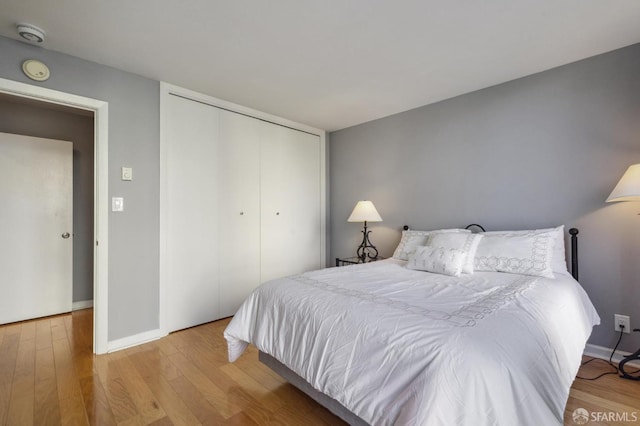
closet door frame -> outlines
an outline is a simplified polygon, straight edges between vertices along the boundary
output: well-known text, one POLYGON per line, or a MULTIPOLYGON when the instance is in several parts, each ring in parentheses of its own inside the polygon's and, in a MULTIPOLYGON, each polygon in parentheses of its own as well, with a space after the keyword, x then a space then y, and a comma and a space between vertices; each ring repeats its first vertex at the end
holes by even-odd
POLYGON ((167 314, 168 310, 168 293, 169 289, 167 272, 168 256, 167 236, 168 232, 168 212, 166 208, 168 192, 168 175, 167 171, 168 163, 168 125, 170 118, 168 111, 168 100, 170 96, 177 96, 223 109, 318 136, 320 140, 320 213, 321 223, 320 246, 320 256, 319 263, 322 268, 326 267, 326 253, 327 241, 326 228, 327 206, 326 163, 326 132, 322 130, 226 101, 161 81, 160 86, 160 269, 159 273, 160 321, 160 328, 164 334, 168 334, 169 330, 167 314))

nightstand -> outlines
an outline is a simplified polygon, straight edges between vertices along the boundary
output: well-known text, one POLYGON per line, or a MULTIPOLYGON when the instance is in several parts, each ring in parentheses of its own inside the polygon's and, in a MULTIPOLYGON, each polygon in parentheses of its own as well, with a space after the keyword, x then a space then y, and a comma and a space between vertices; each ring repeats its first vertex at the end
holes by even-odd
POLYGON ((377 258, 373 259, 366 258, 364 262, 363 262, 361 258, 354 256, 355 257, 341 258, 336 258, 336 267, 356 264, 367 263, 385 259, 384 257, 378 256, 377 258))

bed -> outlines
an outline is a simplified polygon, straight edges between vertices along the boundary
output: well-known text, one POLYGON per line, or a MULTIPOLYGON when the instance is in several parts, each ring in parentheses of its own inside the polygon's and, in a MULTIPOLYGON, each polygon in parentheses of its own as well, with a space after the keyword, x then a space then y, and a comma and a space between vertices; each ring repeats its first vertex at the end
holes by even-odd
POLYGON ((466 231, 405 231, 393 258, 365 264, 319 270, 264 283, 245 300, 225 331, 230 361, 235 361, 250 343, 258 347, 261 360, 350 424, 395 425, 545 425, 562 424, 564 408, 588 337, 600 319, 584 290, 565 268, 563 227, 553 229, 460 236, 466 231), (432 252, 447 248, 445 266, 438 264, 432 252), (473 253, 448 246, 468 246, 473 238, 473 253), (475 268, 471 273, 459 273, 466 267, 475 268), (428 252, 423 263, 419 261, 424 252, 428 252), (456 270, 446 270, 453 261, 456 270), (461 262, 459 252, 466 254, 461 262))

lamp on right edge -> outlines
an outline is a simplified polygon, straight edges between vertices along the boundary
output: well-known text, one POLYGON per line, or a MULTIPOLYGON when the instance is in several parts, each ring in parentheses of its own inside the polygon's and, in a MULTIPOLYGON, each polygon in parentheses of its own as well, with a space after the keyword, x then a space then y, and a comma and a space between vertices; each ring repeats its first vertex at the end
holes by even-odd
POLYGON ((635 201, 640 201, 640 164, 635 164, 629 167, 606 200, 606 202, 635 201))
MULTIPOLYGON (((635 164, 629 167, 606 200, 606 202, 640 201, 640 164, 635 164)), ((633 376, 624 370, 624 366, 629 362, 635 362, 640 360, 640 349, 632 354, 623 358, 619 363, 618 366, 620 377, 632 380, 640 380, 640 376, 633 376)), ((640 332, 637 328, 632 331, 640 332)))

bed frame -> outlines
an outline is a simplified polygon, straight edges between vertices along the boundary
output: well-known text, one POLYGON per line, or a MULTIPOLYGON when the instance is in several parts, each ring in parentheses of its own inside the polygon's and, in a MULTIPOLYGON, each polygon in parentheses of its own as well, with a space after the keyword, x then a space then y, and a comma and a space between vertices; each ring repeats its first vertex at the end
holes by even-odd
MULTIPOLYGON (((268 367, 335 415, 350 425, 355 426, 365 426, 369 424, 345 407, 339 402, 315 389, 304 379, 291 370, 279 361, 266 353, 259 351, 259 360, 268 367)), ((571 237, 571 273, 574 279, 578 280, 578 253, 577 236, 580 231, 576 228, 572 228, 568 230, 571 237)), ((470 224, 465 229, 476 227, 485 232, 485 230, 481 225, 475 224, 470 224)), ((407 230, 410 229, 406 224, 402 229, 407 230)))

